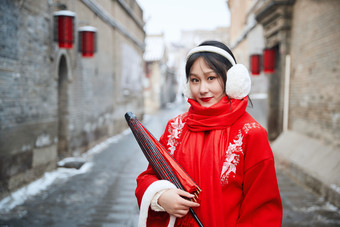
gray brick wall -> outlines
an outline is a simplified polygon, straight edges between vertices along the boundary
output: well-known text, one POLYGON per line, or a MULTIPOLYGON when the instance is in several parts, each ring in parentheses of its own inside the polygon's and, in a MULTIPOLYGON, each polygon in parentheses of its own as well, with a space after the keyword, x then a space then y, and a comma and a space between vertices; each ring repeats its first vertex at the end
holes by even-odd
POLYGON ((50 37, 50 28, 47 11, 47 4, 37 0, 33 5, 18 1, 5 0, 0 3, 0 79, 0 168, 1 183, 0 195, 16 188, 21 185, 29 182, 45 170, 55 167, 56 155, 54 141, 56 130, 56 115, 55 111, 56 99, 55 81, 50 72, 53 71, 50 59, 51 51, 51 45, 48 41, 50 37), (43 156, 38 153, 44 150, 43 156))
POLYGON ((340 1, 335 0, 313 1, 301 0, 295 2, 292 26, 291 53, 292 68, 291 69, 291 83, 289 127, 293 130, 321 140, 328 145, 340 147, 340 98, 339 94, 340 76, 340 56, 339 52, 340 44, 340 1))
POLYGON ((8 35, 5 31, 0 38, 1 45, 0 68, 1 112, 0 116, 1 142, 1 151, 3 152, 8 150, 3 148, 4 144, 9 143, 8 139, 13 140, 12 145, 11 153, 17 153, 33 148, 34 144, 40 133, 30 129, 30 142, 26 144, 22 144, 13 141, 22 140, 17 135, 16 128, 20 127, 27 128, 35 128, 36 125, 42 123, 48 125, 55 121, 56 117, 55 113, 56 95, 54 78, 51 74, 52 68, 50 62, 50 55, 48 42, 49 38, 49 33, 43 31, 49 31, 49 25, 45 18, 48 14, 38 15, 34 15, 25 6, 21 6, 20 13, 18 13, 19 1, 11 1, 7 0, 2 2, 1 7, 1 26, 10 31, 8 35), (36 31, 42 31, 38 36, 36 31), (15 24, 13 29, 11 24, 15 24))
MULTIPOLYGON (((53 40, 53 12, 59 10, 53 1, 37 0, 22 1, 16 0, 1 0, 0 5, 0 198, 17 188, 32 181, 46 171, 56 168, 57 159, 67 156, 77 155, 87 150, 101 141, 122 131, 127 128, 124 117, 124 112, 133 111, 140 119, 143 114, 143 96, 139 90, 133 89, 127 94, 122 87, 121 82, 124 78, 123 57, 125 62, 132 58, 142 59, 143 50, 138 42, 143 43, 145 34, 142 26, 137 25, 136 20, 127 15, 125 10, 119 9, 125 19, 121 26, 127 34, 133 34, 140 39, 133 39, 115 28, 106 21, 99 18, 85 5, 84 1, 59 1, 64 7, 76 13, 76 29, 81 26, 88 25, 95 26, 98 31, 98 50, 94 57, 86 59, 81 56, 77 48, 77 32, 75 39, 74 47, 69 50, 61 50, 53 40), (132 50, 132 55, 122 55, 121 50, 123 45, 128 47, 132 50), (65 73, 58 73, 62 59, 66 59, 65 64, 65 73), (64 75, 63 90, 59 90, 60 75, 64 75), (65 146, 61 147, 61 143, 57 141, 65 141, 65 146)), ((142 64, 129 63, 128 67, 137 68, 142 68, 142 64)), ((140 81, 132 80, 127 84, 141 86, 140 81)), ((142 22, 142 13, 137 18, 142 22)), ((114 0, 106 3, 114 4, 114 0)), ((89 0, 85 2, 95 3, 89 0)))
POLYGON ((15 1, 5 0, 0 5, 0 21, 2 22, 0 25, 0 41, 1 39, 0 46, 0 56, 12 59, 18 59, 18 46, 16 40, 18 39, 19 21, 17 20, 19 13, 19 11, 16 5, 15 1), (12 12, 10 13, 4 13, 6 12, 12 12))

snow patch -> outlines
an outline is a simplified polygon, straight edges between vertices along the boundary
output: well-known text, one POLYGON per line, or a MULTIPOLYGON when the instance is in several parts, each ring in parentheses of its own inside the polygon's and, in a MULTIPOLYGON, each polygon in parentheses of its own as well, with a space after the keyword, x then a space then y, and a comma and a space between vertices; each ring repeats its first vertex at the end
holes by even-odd
POLYGON ((250 94, 250 98, 253 99, 267 99, 268 95, 267 93, 257 93, 255 94, 250 94))
POLYGON ((8 212, 15 207, 22 204, 29 198, 36 195, 41 192, 47 189, 52 185, 55 180, 60 179, 66 179, 72 176, 85 173, 92 167, 93 163, 85 163, 79 170, 71 169, 60 168, 56 170, 51 172, 47 172, 39 179, 20 189, 14 192, 0 201, 0 214, 8 212))
MULTIPOLYGON (((17 206, 22 204, 28 199, 38 194, 43 191, 48 189, 56 180, 65 179, 76 175, 83 174, 87 172, 92 168, 93 164, 91 161, 89 161, 92 156, 99 153, 113 143, 117 143, 122 137, 131 133, 129 128, 124 131, 118 135, 109 138, 105 141, 95 146, 83 154, 79 157, 69 157, 62 160, 57 163, 61 166, 66 162, 75 161, 80 161, 88 160, 80 169, 64 168, 59 168, 51 172, 46 172, 41 178, 18 190, 12 193, 8 196, 4 198, 0 201, 0 214, 4 214, 8 212, 17 206)), ((37 146, 44 146, 50 142, 50 136, 45 134, 38 138, 37 142, 37 146)))
POLYGON ((338 193, 340 193, 340 187, 334 184, 331 184, 330 187, 338 193))
POLYGON ((21 149, 22 153, 23 152, 31 150, 31 145, 23 145, 21 149))
POLYGON ((51 142, 50 135, 49 135, 45 133, 41 135, 37 138, 35 145, 37 145, 35 146, 39 148, 40 147, 46 146, 51 144, 51 142))

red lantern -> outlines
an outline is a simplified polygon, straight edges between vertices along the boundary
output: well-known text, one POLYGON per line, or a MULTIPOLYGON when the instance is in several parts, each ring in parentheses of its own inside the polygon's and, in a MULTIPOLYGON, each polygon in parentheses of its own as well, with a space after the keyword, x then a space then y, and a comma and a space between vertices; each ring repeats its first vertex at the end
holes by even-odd
POLYGON ((97 29, 91 26, 83 26, 85 27, 80 27, 78 31, 79 31, 79 50, 82 54, 83 57, 93 57, 93 56, 96 51, 96 37, 97 29))
POLYGON ((63 48, 70 49, 73 47, 74 39, 74 25, 75 13, 65 10, 61 10, 63 11, 58 11, 54 13, 54 40, 58 42, 59 48, 63 48))
POLYGON ((251 71, 252 75, 260 75, 260 65, 261 67, 260 61, 261 55, 257 54, 255 54, 250 56, 250 61, 251 71))
POLYGON ((275 55, 276 53, 274 48, 270 48, 272 49, 265 49, 263 55, 263 69, 264 73, 265 73, 269 74, 274 73, 275 69, 275 55))

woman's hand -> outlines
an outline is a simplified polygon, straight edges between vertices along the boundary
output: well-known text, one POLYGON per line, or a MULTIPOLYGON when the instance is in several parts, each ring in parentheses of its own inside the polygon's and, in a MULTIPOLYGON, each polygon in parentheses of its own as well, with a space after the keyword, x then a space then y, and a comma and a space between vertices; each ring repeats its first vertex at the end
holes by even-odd
POLYGON ((199 203, 193 202, 182 197, 185 197, 189 199, 195 198, 194 197, 194 195, 180 189, 169 189, 163 193, 162 194, 159 198, 158 200, 158 204, 164 208, 166 212, 176 217, 180 218, 184 216, 188 213, 190 207, 199 207, 200 205, 199 203))

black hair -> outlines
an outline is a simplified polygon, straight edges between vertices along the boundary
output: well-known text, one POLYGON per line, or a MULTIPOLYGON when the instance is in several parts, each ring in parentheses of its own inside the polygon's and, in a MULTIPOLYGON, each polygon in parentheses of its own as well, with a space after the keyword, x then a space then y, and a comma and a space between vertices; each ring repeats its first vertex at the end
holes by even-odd
MULTIPOLYGON (((186 73, 186 77, 188 81, 189 78, 190 70, 194 62, 200 57, 202 57, 209 67, 221 77, 223 81, 223 89, 225 89, 225 85, 227 81, 227 78, 226 73, 232 66, 232 65, 229 61, 229 60, 219 54, 210 52, 198 52, 190 56, 186 63, 185 69, 186 73)), ((202 43, 198 46, 212 46, 220 48, 228 52, 233 58, 236 64, 236 60, 233 54, 229 48, 224 44, 218 41, 206 41, 202 43)))

